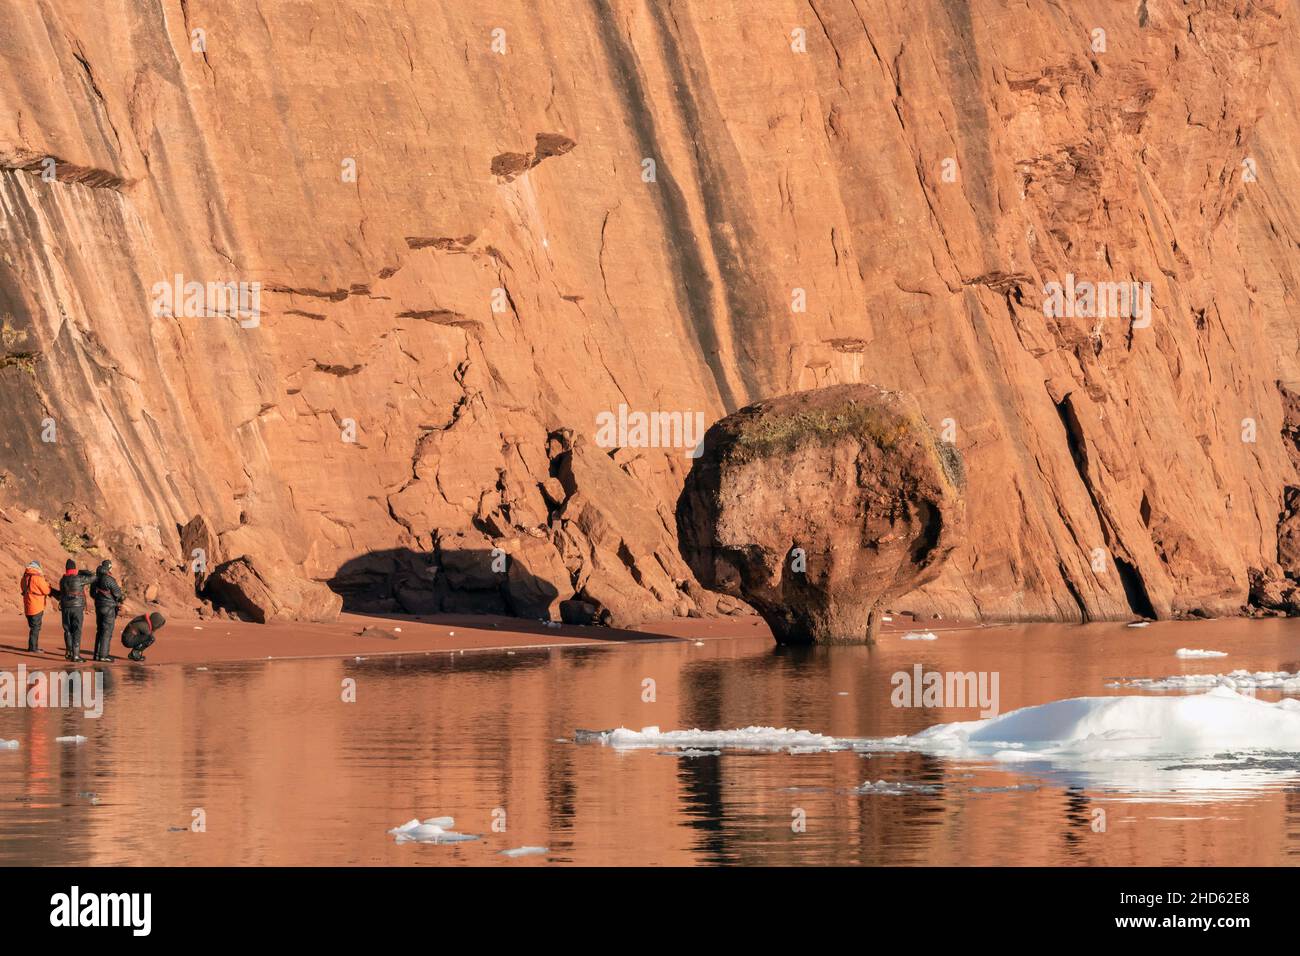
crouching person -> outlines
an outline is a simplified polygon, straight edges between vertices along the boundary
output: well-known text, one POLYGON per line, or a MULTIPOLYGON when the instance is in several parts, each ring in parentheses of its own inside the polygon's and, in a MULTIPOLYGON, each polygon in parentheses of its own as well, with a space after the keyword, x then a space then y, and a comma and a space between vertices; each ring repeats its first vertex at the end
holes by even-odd
POLYGON ((130 650, 128 656, 131 661, 140 661, 144 660, 143 652, 155 642, 155 633, 165 625, 165 619, 161 613, 154 612, 147 615, 141 615, 131 620, 123 631, 122 638, 122 644, 130 650))

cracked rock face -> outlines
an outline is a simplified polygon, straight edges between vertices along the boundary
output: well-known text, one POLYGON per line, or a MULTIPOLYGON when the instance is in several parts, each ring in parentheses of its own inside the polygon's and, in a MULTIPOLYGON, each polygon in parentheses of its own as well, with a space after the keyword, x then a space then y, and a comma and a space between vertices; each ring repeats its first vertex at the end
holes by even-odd
POLYGON ((832 386, 763 401, 724 418, 707 431, 702 455, 688 475, 677 512, 682 551, 702 584, 747 601, 761 613, 781 643, 858 643, 866 641, 869 613, 883 608, 883 602, 932 581, 961 539, 964 521, 962 463, 954 447, 938 441, 914 398, 868 385, 832 386))
MULTIPOLYGON (((618 408, 720 417, 767 396, 867 381, 912 394, 936 429, 951 428, 969 474, 964 542, 906 604, 922 616, 1061 621, 1238 613, 1250 594, 1250 569, 1300 575, 1300 482, 1285 441, 1287 389, 1299 388, 1300 206, 1300 57, 1296 4, 1270 0, 1133 4, 816 0, 815 4, 614 1, 350 0, 247 4, 51 1, 0 4, 0 534, 0 580, 16 582, 27 560, 112 557, 133 597, 154 581, 170 611, 195 598, 191 551, 250 559, 270 577, 329 584, 348 606, 406 613, 468 608, 557 617, 560 601, 584 601, 617 623, 718 611, 679 555, 674 508, 691 462, 682 448, 597 444, 597 417, 618 408), (153 287, 182 281, 261 283, 256 325, 222 312, 155 311, 153 287), (1044 310, 1046 286, 1076 280, 1150 283, 1149 316, 1044 310)), ((20 604, 13 586, 0 589, 0 609, 20 604)))

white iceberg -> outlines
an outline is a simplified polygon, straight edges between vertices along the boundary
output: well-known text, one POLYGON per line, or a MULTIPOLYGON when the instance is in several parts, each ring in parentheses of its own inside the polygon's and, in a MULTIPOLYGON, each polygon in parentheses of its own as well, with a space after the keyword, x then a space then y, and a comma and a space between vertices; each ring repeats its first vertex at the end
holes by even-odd
POLYGON ((932 632, 908 632, 902 636, 901 640, 918 641, 933 641, 938 639, 936 634, 932 632))
POLYGON ((1181 648, 1174 653, 1178 658, 1187 659, 1198 659, 1219 658, 1228 656, 1226 652, 1212 650, 1181 648))
POLYGON ((444 816, 425 820, 413 819, 402 825, 386 831, 395 837, 395 842, 399 844, 413 842, 439 844, 471 841, 479 839, 477 835, 458 833, 448 829, 455 824, 451 816, 444 816))
MULTIPOLYGON (((1247 791, 1293 784, 1300 776, 1300 701, 1288 698, 1272 704, 1219 685, 1206 693, 1179 697, 1122 696, 1067 699, 1019 709, 990 719, 936 725, 915 735, 876 739, 856 744, 855 749, 869 751, 916 751, 955 759, 1010 763, 1065 780, 1066 785, 1138 795, 1155 794, 1184 802, 1242 797, 1247 791)), ((1146 795, 1123 799, 1151 799, 1146 795)))
POLYGON ((1231 687, 1219 686, 1204 694, 1181 697, 1124 696, 1075 698, 1022 708, 992 718, 937 725, 915 735, 880 739, 859 745, 859 749, 910 750, 941 754, 991 756, 1008 751, 1055 757, 1181 756, 1222 754, 1226 752, 1265 751, 1300 754, 1300 702, 1289 698, 1273 704, 1237 693, 1231 687))

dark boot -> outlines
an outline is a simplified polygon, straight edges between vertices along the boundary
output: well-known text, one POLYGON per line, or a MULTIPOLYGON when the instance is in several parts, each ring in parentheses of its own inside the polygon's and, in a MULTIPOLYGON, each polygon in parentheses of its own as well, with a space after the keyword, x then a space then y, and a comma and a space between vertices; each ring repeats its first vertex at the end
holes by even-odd
POLYGON ((140 648, 133 648, 128 655, 129 659, 133 661, 144 661, 144 656, 140 648))

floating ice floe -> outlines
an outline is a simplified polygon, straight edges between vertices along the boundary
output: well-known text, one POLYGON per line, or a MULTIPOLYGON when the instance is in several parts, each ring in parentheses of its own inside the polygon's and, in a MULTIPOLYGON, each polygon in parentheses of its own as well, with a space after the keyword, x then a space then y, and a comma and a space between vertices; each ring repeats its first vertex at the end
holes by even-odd
POLYGON ((908 632, 902 636, 901 640, 918 641, 933 641, 938 639, 936 634, 932 632, 908 632))
POLYGON ((1057 757, 1099 757, 1212 755, 1235 751, 1300 752, 1300 701, 1285 699, 1274 704, 1240 694, 1226 686, 1218 686, 1206 693, 1182 697, 1125 696, 1073 698, 1019 709, 987 719, 937 725, 914 735, 878 739, 858 745, 859 749, 904 750, 944 754, 1046 758, 1057 757))
POLYGON ((1177 697, 1080 697, 1017 710, 981 721, 945 723, 914 735, 862 741, 854 749, 883 750, 913 750, 953 759, 1013 764, 1017 773, 1033 773, 1067 786, 1105 792, 1108 801, 1172 801, 1197 805, 1216 800, 1239 800, 1253 791, 1295 786, 1300 777, 1300 702, 1287 697, 1275 704, 1239 694, 1225 684, 1204 694, 1177 697))
POLYGON ((822 751, 848 749, 847 744, 835 738, 803 730, 753 726, 740 729, 719 731, 691 730, 663 731, 655 725, 638 731, 622 728, 605 731, 575 731, 575 742, 597 742, 615 749, 678 748, 697 750, 712 750, 720 748, 777 751, 822 751))
POLYGON ((1129 687, 1145 690, 1204 690, 1219 686, 1250 693, 1256 690, 1278 690, 1295 693, 1300 692, 1300 672, 1270 671, 1249 672, 1242 668, 1227 674, 1176 675, 1155 679, 1127 679, 1109 683, 1107 687, 1129 687))
POLYGON ((1230 797, 1265 786, 1279 786, 1300 779, 1300 701, 1286 698, 1274 704, 1237 693, 1229 686, 1218 686, 1206 693, 1179 697, 1126 696, 1067 699, 1020 709, 989 719, 937 725, 915 735, 876 739, 855 744, 855 749, 922 752, 955 759, 1031 765, 1049 776, 1065 776, 1068 785, 1133 794, 1176 794, 1175 800, 1194 801, 1230 797))
POLYGON ((656 748, 758 750, 793 754, 850 750, 865 755, 894 752, 920 752, 952 760, 991 763, 1055 779, 1064 778, 1064 785, 1111 791, 1111 799, 1150 799, 1147 794, 1185 801, 1230 798, 1242 792, 1300 782, 1300 700, 1284 699, 1274 704, 1238 693, 1225 683, 1205 693, 1178 697, 1141 695, 1074 698, 1019 709, 987 719, 940 724, 916 734, 883 738, 838 738, 801 730, 759 727, 714 731, 695 730, 663 731, 657 727, 574 732, 576 743, 599 743, 617 750, 656 748))
POLYGON ((72 736, 60 736, 55 738, 55 742, 77 744, 81 744, 87 741, 87 737, 79 735, 74 735, 72 736))
POLYGON ((1147 621, 1137 621, 1133 622, 1129 622, 1126 626, 1132 628, 1144 628, 1150 626, 1151 622, 1147 621))
POLYGON ((451 816, 443 816, 425 820, 413 819, 398 827, 389 830, 388 833, 395 836, 396 843, 416 842, 438 844, 472 841, 480 838, 476 835, 455 832, 448 829, 455 824, 451 816))
POLYGON ((1178 658, 1187 659, 1198 659, 1219 658, 1228 656, 1227 652, 1201 649, 1180 648, 1174 653, 1178 658))
POLYGON ((525 846, 499 851, 499 855, 515 858, 534 855, 542 855, 549 852, 549 848, 540 846, 525 846))

